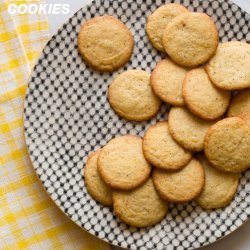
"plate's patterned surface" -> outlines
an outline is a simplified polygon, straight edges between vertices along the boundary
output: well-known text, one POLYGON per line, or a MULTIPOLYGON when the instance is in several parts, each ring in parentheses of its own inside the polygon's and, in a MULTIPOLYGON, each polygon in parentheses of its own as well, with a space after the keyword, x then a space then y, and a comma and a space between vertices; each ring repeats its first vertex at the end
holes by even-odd
MULTIPOLYGON (((250 214, 250 171, 243 173, 236 197, 227 208, 220 210, 204 211, 194 203, 179 205, 171 205, 168 215, 162 222, 155 226, 143 229, 130 228, 116 218, 111 209, 103 206, 93 200, 87 193, 82 176, 82 170, 87 156, 90 152, 103 146, 112 138, 119 135, 129 133, 143 136, 145 130, 148 126, 165 117, 167 108, 163 105, 161 110, 155 119, 144 123, 134 123, 128 122, 116 116, 107 101, 106 92, 108 85, 115 76, 127 69, 140 68, 150 72, 163 55, 152 48, 145 33, 146 18, 152 11, 166 2, 159 0, 126 0, 97 0, 91 4, 78 11, 52 38, 45 48, 33 71, 27 92, 25 107, 25 132, 27 144, 34 167, 46 190, 59 207, 76 223, 94 235, 113 244, 134 249, 193 249, 211 243, 233 231, 245 221, 250 214), (84 64, 77 50, 77 36, 81 23, 92 17, 105 14, 114 15, 127 25, 134 35, 135 46, 133 56, 128 64, 113 74, 102 74, 94 71, 84 64)), ((234 40, 240 40, 250 42, 250 16, 235 5, 223 0, 216 1, 188 0, 165 1, 182 3, 192 11, 198 11, 205 12, 213 18, 218 28, 221 41, 234 40)))

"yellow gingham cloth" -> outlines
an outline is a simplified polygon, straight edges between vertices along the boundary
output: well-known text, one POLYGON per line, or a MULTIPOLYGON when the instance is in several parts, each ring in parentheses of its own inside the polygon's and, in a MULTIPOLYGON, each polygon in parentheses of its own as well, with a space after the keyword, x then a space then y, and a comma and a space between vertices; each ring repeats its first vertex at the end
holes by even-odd
POLYGON ((44 190, 34 171, 28 155, 25 143, 23 131, 23 104, 28 78, 33 65, 49 37, 48 30, 48 23, 45 16, 24 14, 25 15, 10 15, 7 10, 8 2, 14 2, 10 0, 0 0, 0 249, 9 249, 13 250, 20 249, 68 249, 73 250, 77 249, 90 250, 109 250, 110 248, 107 244, 91 236, 85 232, 68 219, 55 205, 44 190))

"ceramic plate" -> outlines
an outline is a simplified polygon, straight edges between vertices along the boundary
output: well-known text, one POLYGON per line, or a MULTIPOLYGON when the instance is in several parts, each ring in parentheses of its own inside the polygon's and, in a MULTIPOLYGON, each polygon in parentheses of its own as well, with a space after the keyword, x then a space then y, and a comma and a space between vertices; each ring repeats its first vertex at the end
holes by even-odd
POLYGON ((108 86, 114 77, 128 69, 140 68, 150 72, 164 55, 152 48, 145 33, 145 24, 148 15, 158 7, 165 3, 174 2, 181 3, 191 11, 205 12, 213 18, 218 28, 221 41, 238 40, 250 42, 250 16, 235 5, 223 0, 216 1, 188 0, 171 1, 153 0, 113 0, 96 0, 76 13, 51 39, 46 46, 32 73, 26 96, 24 121, 26 141, 31 159, 36 172, 48 193, 58 206, 77 224, 92 234, 112 244, 132 249, 184 249, 194 249, 211 243, 232 232, 246 221, 250 214, 250 170, 242 175, 236 198, 224 209, 205 211, 193 202, 181 205, 170 205, 169 212, 165 219, 153 227, 138 229, 130 227, 123 223, 116 217, 111 209, 103 206, 92 199, 86 190, 82 174, 84 164, 89 153, 105 145, 110 139, 123 134, 131 134, 143 136, 146 129, 152 124, 166 117, 167 109, 163 104, 161 110, 154 119, 143 123, 137 123, 129 122, 118 117, 109 105, 106 94, 108 86), (120 19, 133 33, 135 44, 133 56, 128 64, 119 70, 111 74, 105 74, 94 71, 86 65, 78 54, 77 45, 77 36, 82 22, 99 15, 113 15, 120 19))

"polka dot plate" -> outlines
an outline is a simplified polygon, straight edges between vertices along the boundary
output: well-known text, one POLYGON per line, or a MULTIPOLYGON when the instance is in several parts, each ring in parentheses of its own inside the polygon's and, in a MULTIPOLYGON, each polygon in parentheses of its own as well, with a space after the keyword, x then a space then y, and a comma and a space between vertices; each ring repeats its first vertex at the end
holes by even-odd
POLYGON ((110 243, 127 248, 144 250, 149 249, 194 249, 211 243, 232 232, 246 221, 250 214, 250 171, 243 173, 236 197, 226 209, 221 209, 205 211, 194 203, 178 205, 170 205, 169 213, 163 221, 152 227, 140 229, 130 227, 121 222, 114 214, 112 209, 103 206, 92 199, 86 190, 82 174, 83 167, 89 153, 103 146, 113 137, 124 134, 135 134, 142 137, 146 128, 157 121, 165 119, 167 109, 163 104, 161 110, 153 120, 142 123, 129 122, 118 117, 111 108, 107 100, 106 90, 108 86, 114 77, 127 69, 138 68, 151 72, 157 62, 164 56, 152 48, 145 33, 145 24, 148 15, 158 7, 165 3, 174 2, 181 3, 191 11, 205 12, 213 18, 218 28, 221 41, 236 40, 250 42, 250 16, 235 5, 223 0, 181 0, 177 1, 149 0, 96 0, 78 11, 51 39, 46 46, 32 73, 26 95, 24 121, 25 133, 28 150, 36 172, 48 193, 58 206, 77 224, 92 234, 110 243), (133 56, 128 64, 114 73, 98 73, 87 66, 78 54, 77 45, 77 36, 81 23, 93 17, 106 14, 115 16, 125 23, 133 34, 135 43, 133 56))

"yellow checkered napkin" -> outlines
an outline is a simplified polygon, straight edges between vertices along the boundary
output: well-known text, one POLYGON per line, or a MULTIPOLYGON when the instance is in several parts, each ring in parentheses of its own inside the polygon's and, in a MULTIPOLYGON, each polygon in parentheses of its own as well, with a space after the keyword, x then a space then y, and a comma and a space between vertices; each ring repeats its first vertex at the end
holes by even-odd
POLYGON ((108 245, 91 236, 78 227, 72 222, 56 207, 42 187, 34 171, 28 155, 24 139, 22 118, 23 114, 23 104, 27 81, 30 73, 30 69, 48 38, 48 24, 46 18, 38 15, 34 15, 10 16, 7 10, 8 0, 0 0, 0 249, 9 249, 13 250, 18 249, 60 249, 107 250, 111 248, 108 245))
MULTIPOLYGON (((31 15, 33 14, 18 14, 17 13, 10 15, 14 21, 16 28, 25 50, 28 59, 32 69, 42 49, 48 40, 49 36, 48 29, 49 29, 48 25, 47 16, 41 13, 41 14, 31 15)), ((33 4, 38 4, 45 3, 45 1, 37 0, 7 0, 8 4, 14 4, 18 6, 25 3, 26 5, 33 4)))

